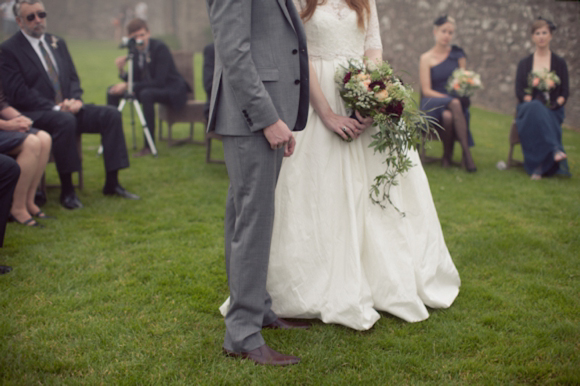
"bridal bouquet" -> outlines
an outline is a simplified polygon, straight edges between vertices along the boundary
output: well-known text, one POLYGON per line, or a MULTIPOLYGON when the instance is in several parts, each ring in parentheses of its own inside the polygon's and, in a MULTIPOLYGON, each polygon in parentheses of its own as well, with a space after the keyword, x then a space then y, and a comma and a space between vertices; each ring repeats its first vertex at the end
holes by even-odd
POLYGON ((386 170, 383 174, 376 176, 370 190, 370 197, 373 202, 384 208, 383 202, 385 198, 393 206, 389 193, 391 185, 397 185, 396 177, 408 171, 413 165, 407 154, 409 149, 414 148, 420 143, 423 132, 432 130, 434 120, 419 110, 418 106, 412 97, 412 89, 408 86, 404 85, 400 78, 394 75, 391 67, 387 61, 376 63, 371 61, 367 64, 357 60, 349 60, 348 65, 338 69, 335 75, 335 82, 348 110, 357 111, 364 116, 371 116, 374 120, 374 126, 378 128, 377 132, 372 135, 373 140, 369 147, 380 153, 385 155, 386 170))
POLYGON ((456 68, 458 69, 454 70, 448 81, 446 88, 449 93, 454 93, 460 97, 471 97, 475 91, 483 88, 481 80, 480 75, 472 71, 456 68))
POLYGON ((544 69, 537 71, 533 71, 529 74, 528 79, 528 88, 524 91, 531 95, 534 88, 542 92, 547 106, 550 107, 550 99, 549 92, 559 84, 560 84, 560 79, 555 72, 544 69))

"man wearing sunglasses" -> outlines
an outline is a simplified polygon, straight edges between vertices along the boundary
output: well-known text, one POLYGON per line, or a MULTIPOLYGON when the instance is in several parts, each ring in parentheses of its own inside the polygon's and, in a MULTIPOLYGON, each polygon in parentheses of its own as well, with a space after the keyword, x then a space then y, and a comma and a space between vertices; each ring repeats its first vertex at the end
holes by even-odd
POLYGON ((18 0, 13 8, 20 31, 0 45, 0 75, 5 93, 12 106, 34 121, 34 126, 50 133, 53 139, 53 153, 61 182, 61 204, 68 209, 82 208, 82 204, 76 195, 72 182, 72 173, 80 170, 81 164, 75 138, 77 132, 101 134, 106 175, 105 185, 102 192, 106 195, 115 195, 130 199, 139 199, 139 197, 125 190, 118 182, 118 171, 128 167, 129 163, 123 130, 121 115, 115 108, 108 106, 85 105, 81 98, 83 93, 75 67, 64 40, 50 34, 45 33, 47 13, 41 0, 18 0))

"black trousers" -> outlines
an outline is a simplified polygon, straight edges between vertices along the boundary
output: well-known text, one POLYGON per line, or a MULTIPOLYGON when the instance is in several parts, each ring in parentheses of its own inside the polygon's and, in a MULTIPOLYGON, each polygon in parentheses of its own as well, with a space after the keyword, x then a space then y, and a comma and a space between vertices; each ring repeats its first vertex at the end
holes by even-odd
MULTIPOLYGON (((187 99, 187 90, 183 87, 167 87, 165 88, 144 88, 136 95, 139 102, 141 103, 144 117, 152 139, 155 141, 155 126, 156 122, 155 117, 155 104, 158 103, 168 105, 174 108, 182 108, 187 99)), ((118 106, 123 96, 111 95, 107 90, 107 104, 111 106, 118 106)), ((144 142, 146 147, 149 147, 145 138, 144 142)))
POLYGON ((14 190, 20 175, 20 167, 14 159, 6 155, 0 154, 0 247, 3 246, 6 225, 10 211, 14 190))
POLYGON ((47 131, 51 136, 53 140, 52 150, 59 173, 70 173, 81 170, 80 158, 76 145, 76 133, 94 133, 101 134, 101 141, 103 148, 103 155, 106 173, 129 167, 129 162, 123 129, 121 114, 115 108, 108 106, 99 106, 87 104, 75 115, 70 113, 50 110, 40 111, 22 112, 34 121, 35 128, 47 131))

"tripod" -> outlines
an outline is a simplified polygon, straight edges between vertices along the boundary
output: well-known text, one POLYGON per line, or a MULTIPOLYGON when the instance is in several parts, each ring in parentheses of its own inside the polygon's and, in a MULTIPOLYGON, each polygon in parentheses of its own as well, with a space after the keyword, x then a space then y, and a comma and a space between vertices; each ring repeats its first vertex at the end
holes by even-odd
POLYGON ((127 57, 128 69, 128 87, 119 104, 118 111, 121 113, 128 102, 131 107, 131 123, 133 138, 133 147, 136 148, 135 137, 135 125, 134 112, 136 112, 142 126, 144 135, 154 157, 157 157, 158 153, 150 133, 139 102, 134 94, 133 89, 134 84, 133 79, 134 50, 130 49, 127 57))

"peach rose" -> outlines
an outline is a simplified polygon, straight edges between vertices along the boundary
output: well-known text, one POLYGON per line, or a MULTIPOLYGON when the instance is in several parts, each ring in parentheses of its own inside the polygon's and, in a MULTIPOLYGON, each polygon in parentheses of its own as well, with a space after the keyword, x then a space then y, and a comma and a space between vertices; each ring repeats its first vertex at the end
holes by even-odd
POLYGON ((460 84, 458 83, 454 83, 453 88, 455 90, 459 90, 460 88, 460 84))
POLYGON ((540 79, 536 77, 534 77, 532 82, 532 86, 535 87, 537 87, 539 85, 540 81, 540 79))
POLYGON ((367 80, 363 80, 363 82, 362 82, 364 86, 368 89, 370 90, 368 91, 373 91, 369 89, 369 86, 371 82, 370 79, 365 79, 367 80))
POLYGON ((362 73, 361 73, 357 75, 357 78, 361 81, 370 80, 370 75, 362 73))
POLYGON ((553 80, 549 79, 547 83, 549 89, 551 89, 555 87, 555 82, 553 80))
POLYGON ((383 101, 387 99, 389 95, 387 91, 388 90, 382 90, 376 93, 375 92, 375 96, 379 101, 383 101))

